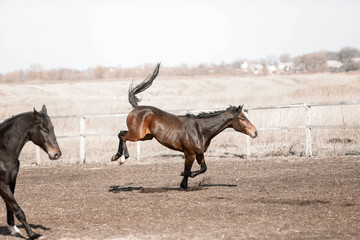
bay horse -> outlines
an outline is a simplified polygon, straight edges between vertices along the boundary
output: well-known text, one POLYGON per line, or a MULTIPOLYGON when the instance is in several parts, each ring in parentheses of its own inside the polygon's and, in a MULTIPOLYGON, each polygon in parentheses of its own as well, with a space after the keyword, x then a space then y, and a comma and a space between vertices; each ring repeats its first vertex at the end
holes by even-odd
MULTIPOLYGON (((141 83, 135 87, 131 85, 128 94, 129 103, 133 106, 133 110, 128 114, 126 122, 128 129, 127 131, 122 131, 118 134, 119 142, 118 150, 111 160, 116 161, 124 154, 125 160, 130 156, 126 145, 126 141, 141 141, 150 140, 154 138, 163 145, 173 150, 183 152, 185 156, 185 166, 184 170, 181 174, 183 177, 180 187, 186 189, 188 186, 188 178, 204 173, 207 169, 205 162, 204 154, 207 150, 212 139, 227 128, 232 128, 236 131, 246 134, 253 138, 258 136, 257 130, 244 114, 242 105, 237 107, 231 106, 225 110, 207 113, 179 115, 175 115, 164 111, 152 106, 138 106, 139 100, 136 95, 144 91, 150 87, 153 81, 158 75, 160 64, 157 64, 152 75, 148 77, 141 83), (200 166, 200 170, 191 172, 191 170, 195 158, 200 166)), ((126 161, 121 160, 120 165, 126 161)))
POLYGON ((30 239, 37 239, 42 235, 34 233, 27 221, 24 213, 15 199, 14 194, 17 176, 20 164, 18 158, 22 149, 26 142, 31 141, 42 148, 48 155, 51 160, 56 160, 62 155, 56 139, 52 122, 47 114, 47 110, 45 106, 43 106, 41 111, 37 112, 35 109, 31 112, 21 113, 6 120, 0 124, 0 194, 6 204, 7 214, 7 222, 11 235, 16 235, 20 233, 19 229, 15 225, 14 214, 24 227, 30 239))

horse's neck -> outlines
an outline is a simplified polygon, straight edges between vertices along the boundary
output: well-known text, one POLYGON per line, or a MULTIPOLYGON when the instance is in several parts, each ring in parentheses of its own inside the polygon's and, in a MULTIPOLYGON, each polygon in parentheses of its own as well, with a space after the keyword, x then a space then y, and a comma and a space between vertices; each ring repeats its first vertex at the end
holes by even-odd
POLYGON ((26 119, 27 116, 22 116, 17 119, 14 119, 12 123, 8 123, 12 125, 11 126, 6 128, 6 129, 3 133, 1 139, 1 144, 6 147, 5 148, 9 155, 10 154, 16 160, 19 156, 21 151, 25 144, 29 139, 28 138, 28 134, 30 127, 30 125, 26 119))
POLYGON ((212 117, 204 118, 199 121, 200 126, 201 124, 202 133, 205 138, 205 139, 210 140, 223 131, 227 128, 231 127, 231 122, 234 117, 232 113, 226 112, 212 117))

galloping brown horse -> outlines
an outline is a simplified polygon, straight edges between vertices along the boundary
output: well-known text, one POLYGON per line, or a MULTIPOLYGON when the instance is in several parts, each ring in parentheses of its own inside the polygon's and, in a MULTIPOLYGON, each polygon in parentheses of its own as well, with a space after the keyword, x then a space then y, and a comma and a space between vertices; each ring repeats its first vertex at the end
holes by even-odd
POLYGON ((197 115, 189 114, 181 116, 172 114, 151 106, 138 106, 139 99, 135 96, 150 87, 154 79, 158 75, 160 64, 157 64, 153 74, 147 78, 136 87, 130 87, 128 96, 130 103, 134 108, 127 117, 127 122, 128 131, 122 131, 118 134, 119 140, 118 152, 112 157, 111 161, 116 161, 124 154, 125 158, 129 157, 126 141, 150 140, 154 138, 163 145, 171 149, 183 152, 185 156, 185 168, 182 174, 183 178, 180 186, 186 189, 188 185, 188 177, 194 177, 206 171, 207 169, 205 162, 204 154, 207 150, 213 138, 227 128, 232 128, 237 131, 248 135, 254 139, 257 135, 257 131, 253 124, 247 119, 242 110, 243 106, 236 107, 231 106, 225 110, 207 113, 201 113, 197 115), (200 166, 200 170, 191 172, 192 166, 195 158, 200 166))

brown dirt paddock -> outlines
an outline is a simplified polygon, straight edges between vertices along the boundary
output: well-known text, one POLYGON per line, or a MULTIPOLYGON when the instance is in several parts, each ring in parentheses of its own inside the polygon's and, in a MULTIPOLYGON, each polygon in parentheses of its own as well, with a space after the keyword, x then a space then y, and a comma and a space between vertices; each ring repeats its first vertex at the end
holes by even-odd
MULTIPOLYGON (((48 239, 210 239, 360 239, 360 157, 340 157, 311 159, 303 158, 272 158, 250 159, 228 158, 208 158, 208 171, 204 174, 189 180, 190 191, 179 191, 180 173, 183 169, 183 160, 178 156, 160 157, 156 163, 151 163, 152 159, 144 159, 141 164, 131 163, 131 158, 125 165, 109 164, 60 165, 38 166, 23 166, 20 171, 15 196, 25 212, 29 222, 36 232, 44 235, 48 239)), ((1 203, 0 226, 0 239, 20 239, 20 237, 9 236, 6 227, 5 205, 1 203)), ((24 234, 24 227, 18 225, 24 234)))

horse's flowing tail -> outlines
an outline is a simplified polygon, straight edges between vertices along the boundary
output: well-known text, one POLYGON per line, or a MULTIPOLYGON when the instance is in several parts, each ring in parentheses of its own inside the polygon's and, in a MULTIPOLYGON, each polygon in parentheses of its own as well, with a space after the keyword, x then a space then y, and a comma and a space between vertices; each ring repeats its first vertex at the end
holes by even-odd
POLYGON ((138 102, 140 102, 140 99, 136 96, 137 94, 142 92, 149 88, 152 84, 153 81, 157 76, 159 72, 160 63, 158 63, 153 72, 151 76, 149 76, 141 83, 135 87, 133 87, 133 81, 132 84, 131 84, 129 89, 128 98, 130 103, 134 108, 138 106, 138 102))

